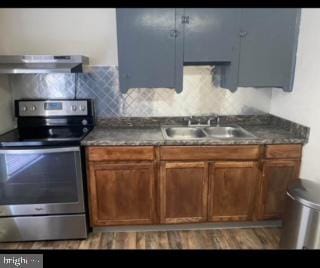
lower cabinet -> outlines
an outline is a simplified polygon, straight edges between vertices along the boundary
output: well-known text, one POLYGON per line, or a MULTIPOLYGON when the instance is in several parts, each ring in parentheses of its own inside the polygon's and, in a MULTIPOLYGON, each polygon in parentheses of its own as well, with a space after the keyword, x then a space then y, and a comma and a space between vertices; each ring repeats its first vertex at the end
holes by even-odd
POLYGON ((264 147, 242 145, 244 146, 185 146, 177 147, 163 146, 155 149, 151 146, 111 147, 87 147, 89 182, 89 198, 91 227, 119 225, 155 224, 170 224, 208 222, 264 220, 281 218, 284 205, 286 191, 289 184, 298 178, 302 145, 268 145, 264 147))
POLYGON ((199 222, 203 222, 207 220, 207 198, 208 176, 208 162, 161 162, 160 173, 160 223, 178 223, 199 222))
POLYGON ((263 163, 262 176, 262 180, 260 192, 260 198, 258 208, 259 208, 258 215, 258 219, 264 220, 265 219, 279 219, 281 218, 284 207, 287 188, 290 183, 298 178, 300 165, 300 160, 264 160, 263 163))
POLYGON ((90 163, 89 168, 90 182, 89 186, 90 190, 91 218, 91 225, 96 226, 119 225, 142 224, 150 224, 154 222, 155 218, 155 185, 154 164, 133 163, 117 164, 90 163))
POLYGON ((209 209, 208 216, 209 221, 227 221, 248 220, 252 219, 256 202, 255 202, 258 185, 258 173, 257 162, 241 162, 228 161, 224 162, 215 162, 210 165, 209 178, 209 186, 208 205, 209 209))

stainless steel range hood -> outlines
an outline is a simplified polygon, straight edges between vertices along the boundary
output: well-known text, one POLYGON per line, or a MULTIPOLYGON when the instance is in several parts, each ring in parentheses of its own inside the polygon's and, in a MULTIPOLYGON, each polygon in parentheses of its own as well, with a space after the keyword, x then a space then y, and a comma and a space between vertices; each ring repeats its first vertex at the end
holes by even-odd
POLYGON ((25 74, 48 73, 80 73, 85 71, 85 65, 89 64, 89 58, 84 56, 78 55, 65 55, 61 56, 47 55, 0 55, 0 74, 25 74))

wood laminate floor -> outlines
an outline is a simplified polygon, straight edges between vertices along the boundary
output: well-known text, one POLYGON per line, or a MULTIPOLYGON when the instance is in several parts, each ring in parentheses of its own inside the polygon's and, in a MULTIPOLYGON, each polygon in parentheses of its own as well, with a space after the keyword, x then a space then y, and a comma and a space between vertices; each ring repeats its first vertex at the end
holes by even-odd
POLYGON ((108 232, 90 233, 87 240, 72 240, 50 241, 10 243, 0 243, 0 249, 277 249, 280 235, 280 228, 248 228, 244 229, 220 229, 192 231, 172 231, 150 232, 108 232))

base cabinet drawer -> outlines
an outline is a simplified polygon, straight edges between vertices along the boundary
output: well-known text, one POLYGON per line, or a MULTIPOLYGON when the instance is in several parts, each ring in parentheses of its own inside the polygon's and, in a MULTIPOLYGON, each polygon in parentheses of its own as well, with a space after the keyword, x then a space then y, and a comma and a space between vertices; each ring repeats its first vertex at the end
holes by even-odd
POLYGON ((91 224, 93 227, 98 226, 119 225, 142 224, 150 224, 155 222, 155 187, 154 164, 98 164, 92 163, 89 165, 90 179, 90 197, 91 219, 91 224))
POLYGON ((258 188, 258 170, 256 162, 234 162, 230 161, 228 162, 218 162, 210 164, 209 173, 209 194, 208 198, 209 208, 208 217, 209 221, 232 221, 251 220, 254 212, 256 195, 258 188))
POLYGON ((154 160, 154 148, 151 146, 92 146, 87 149, 87 156, 89 161, 144 161, 142 160, 149 161, 154 160))
POLYGON ((271 159, 269 158, 280 159, 300 159, 302 154, 302 145, 300 144, 288 144, 282 145, 266 145, 265 156, 265 158, 271 159))
POLYGON ((259 158, 260 154, 260 146, 256 145, 234 145, 230 146, 166 146, 160 147, 160 159, 170 161, 168 160, 185 161, 195 161, 226 160, 254 160, 259 158))

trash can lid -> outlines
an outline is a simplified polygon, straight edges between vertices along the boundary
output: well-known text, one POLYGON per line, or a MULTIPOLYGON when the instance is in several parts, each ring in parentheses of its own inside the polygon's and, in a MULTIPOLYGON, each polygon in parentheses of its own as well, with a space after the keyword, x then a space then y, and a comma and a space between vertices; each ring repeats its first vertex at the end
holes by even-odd
POLYGON ((304 179, 299 179, 299 181, 298 181, 290 186, 289 186, 287 194, 292 198, 297 201, 304 205, 315 209, 320 210, 320 184, 316 182, 304 179))

